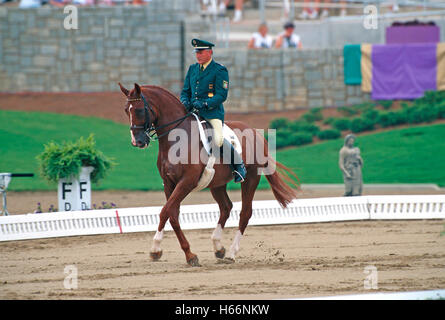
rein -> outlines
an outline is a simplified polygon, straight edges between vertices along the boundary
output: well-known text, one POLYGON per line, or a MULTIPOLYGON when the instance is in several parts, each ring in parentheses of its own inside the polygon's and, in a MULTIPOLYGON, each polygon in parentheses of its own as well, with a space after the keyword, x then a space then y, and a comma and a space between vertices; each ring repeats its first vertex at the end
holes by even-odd
POLYGON ((131 98, 127 99, 127 102, 143 101, 144 105, 145 120, 144 125, 131 125, 129 130, 138 129, 144 129, 144 133, 151 141, 158 140, 180 125, 183 121, 193 113, 192 111, 188 112, 185 116, 182 117, 165 124, 155 127, 153 122, 151 122, 150 115, 150 111, 154 117, 156 116, 155 112, 148 103, 146 99, 141 92, 140 98, 131 98), (177 123, 174 127, 165 132, 160 135, 155 136, 157 130, 162 129, 171 125, 177 123))

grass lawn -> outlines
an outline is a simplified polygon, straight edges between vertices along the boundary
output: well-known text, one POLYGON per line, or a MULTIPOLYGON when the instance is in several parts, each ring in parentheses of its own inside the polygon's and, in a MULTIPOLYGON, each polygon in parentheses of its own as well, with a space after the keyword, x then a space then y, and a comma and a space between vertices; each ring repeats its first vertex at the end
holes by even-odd
MULTIPOLYGON (((364 183, 435 183, 445 187, 445 124, 418 126, 371 134, 362 135, 357 137, 356 144, 360 149, 364 162, 363 175, 364 183)), ((277 159, 283 163, 292 167, 300 178, 302 183, 343 183, 342 176, 338 166, 338 153, 343 144, 343 138, 318 144, 284 150, 277 153, 277 159)))
POLYGON ((96 118, 36 112, 26 112, 4 111, 0 110, 0 172, 31 172, 35 173, 35 178, 14 178, 11 182, 8 190, 52 190, 57 189, 57 185, 48 183, 40 177, 36 156, 42 152, 45 144, 52 140, 56 142, 73 141, 82 136, 86 138, 90 133, 94 134, 97 147, 106 155, 113 158, 117 165, 106 178, 101 181, 99 185, 93 185, 93 189, 97 190, 106 189, 123 189, 156 190, 162 189, 162 181, 156 168, 157 150, 157 142, 144 150, 140 150, 131 146, 128 126, 116 123, 112 121, 96 118))
MULTIPOLYGON (((114 158, 117 165, 99 185, 93 185, 94 190, 113 189, 150 190, 162 190, 162 182, 156 167, 157 143, 153 143, 147 150, 140 150, 131 146, 128 126, 97 118, 35 112, 0 111, 0 172, 33 172, 36 176, 32 178, 16 178, 12 180, 8 190, 53 190, 58 187, 54 184, 49 184, 40 178, 35 157, 43 151, 43 145, 52 140, 56 142, 77 140, 80 136, 87 137, 90 133, 94 133, 97 146, 105 155, 114 158)), ((365 183, 435 183, 445 187, 445 125, 420 126, 359 136, 356 143, 360 148, 365 164, 363 174, 365 183)), ((338 166, 338 153, 343 144, 343 138, 322 143, 278 151, 277 160, 292 168, 299 177, 301 183, 342 183, 342 176, 338 166)), ((268 184, 264 176, 260 183, 260 188, 268 188, 268 184)), ((237 184, 231 183, 229 188, 240 188, 237 184)))

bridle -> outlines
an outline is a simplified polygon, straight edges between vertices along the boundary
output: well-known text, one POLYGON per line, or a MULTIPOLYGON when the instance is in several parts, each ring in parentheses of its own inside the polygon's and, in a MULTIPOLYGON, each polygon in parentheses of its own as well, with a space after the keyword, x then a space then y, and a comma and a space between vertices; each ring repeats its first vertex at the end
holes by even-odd
POLYGON ((144 105, 144 114, 145 120, 143 125, 130 125, 130 130, 139 129, 144 129, 144 134, 148 137, 150 141, 157 140, 164 136, 177 127, 189 116, 194 112, 190 111, 184 116, 168 123, 155 127, 154 125, 154 121, 151 122, 150 111, 155 119, 156 115, 154 111, 147 101, 147 100, 141 92, 140 98, 127 98, 127 103, 130 102, 143 101, 144 105), (157 134, 157 130, 164 128, 175 123, 178 123, 174 127, 159 135, 155 136, 157 134))

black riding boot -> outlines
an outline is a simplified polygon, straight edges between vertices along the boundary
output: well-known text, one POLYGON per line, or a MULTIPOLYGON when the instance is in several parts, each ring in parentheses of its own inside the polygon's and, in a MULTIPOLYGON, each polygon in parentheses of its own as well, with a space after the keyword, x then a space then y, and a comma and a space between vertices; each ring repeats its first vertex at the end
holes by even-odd
POLYGON ((235 183, 239 183, 244 181, 247 172, 245 166, 241 157, 238 152, 234 148, 234 147, 228 140, 224 139, 223 145, 220 148, 220 152, 222 156, 223 163, 230 165, 234 178, 235 183))

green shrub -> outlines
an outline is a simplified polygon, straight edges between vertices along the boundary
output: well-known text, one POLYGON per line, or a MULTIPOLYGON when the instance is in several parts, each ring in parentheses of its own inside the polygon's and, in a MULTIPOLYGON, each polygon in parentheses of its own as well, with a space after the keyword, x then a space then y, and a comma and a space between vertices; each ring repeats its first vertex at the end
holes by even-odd
POLYGON ((368 121, 373 123, 374 125, 377 121, 379 116, 379 111, 374 109, 368 109, 362 113, 362 117, 367 119, 368 121))
POLYGON ((289 139, 292 146, 293 145, 299 146, 302 145, 312 143, 313 139, 313 135, 311 133, 305 132, 295 132, 297 133, 292 133, 289 139))
POLYGON ((404 109, 406 116, 407 122, 412 124, 428 122, 431 122, 437 119, 439 110, 431 105, 427 105, 420 103, 416 101, 414 104, 409 107, 404 109))
POLYGON ((293 145, 296 146, 307 144, 312 142, 313 140, 313 136, 311 133, 307 132, 293 132, 288 129, 284 129, 286 130, 277 130, 276 135, 276 147, 278 148, 282 148, 293 145))
POLYGON ((360 110, 357 109, 353 107, 349 107, 345 106, 343 107, 339 107, 338 110, 341 114, 347 117, 352 117, 350 116, 358 115, 360 111, 360 110))
POLYGON ((316 125, 312 123, 306 121, 300 120, 296 120, 292 122, 288 125, 288 127, 289 129, 294 132, 309 132, 313 134, 314 134, 319 131, 320 131, 320 128, 316 125))
POLYGON ((317 133, 318 138, 321 140, 337 139, 338 138, 341 136, 341 132, 339 130, 335 129, 326 129, 328 130, 324 130, 317 133))
POLYGON ((379 100, 378 103, 380 105, 386 110, 390 109, 393 104, 393 101, 391 100, 379 100))
POLYGON ((62 144, 56 144, 54 141, 44 145, 44 150, 37 158, 40 172, 43 178, 49 181, 57 182, 63 178, 74 177, 79 175, 81 167, 92 166, 94 169, 91 174, 91 182, 96 183, 106 176, 107 171, 115 165, 112 159, 106 157, 103 153, 96 149, 96 145, 92 133, 86 140, 82 136, 77 142, 65 142, 62 144))
POLYGON ((352 119, 350 126, 350 130, 355 133, 372 130, 374 129, 374 123, 370 120, 367 118, 363 118, 360 117, 352 119))
POLYGON ((301 118, 303 120, 311 123, 317 121, 321 121, 323 118, 323 116, 321 112, 322 108, 313 108, 315 109, 310 109, 309 112, 305 113, 301 118))
POLYGON ((286 147, 290 145, 290 142, 288 138, 286 137, 278 137, 277 135, 276 140, 276 148, 278 149, 286 147))
POLYGON ((283 129, 287 128, 290 122, 290 120, 286 118, 276 118, 271 121, 269 125, 269 128, 274 129, 283 129))
POLYGON ((387 127, 399 125, 403 124, 407 122, 406 113, 402 111, 392 111, 388 112, 384 112, 380 113, 377 122, 380 126, 385 127, 387 127))
POLYGON ((445 90, 441 90, 443 91, 427 91, 425 92, 423 97, 415 100, 416 103, 418 103, 431 106, 436 106, 440 104, 445 101, 445 90))
POLYGON ((436 106, 437 112, 437 118, 441 119, 445 119, 445 101, 443 101, 443 102, 439 104, 436 106))
POLYGON ((350 125, 351 121, 349 118, 337 118, 331 123, 332 127, 336 129, 341 131, 350 129, 350 125))

